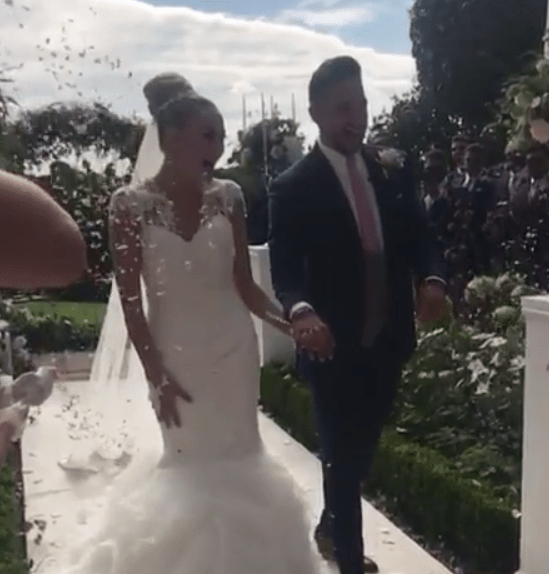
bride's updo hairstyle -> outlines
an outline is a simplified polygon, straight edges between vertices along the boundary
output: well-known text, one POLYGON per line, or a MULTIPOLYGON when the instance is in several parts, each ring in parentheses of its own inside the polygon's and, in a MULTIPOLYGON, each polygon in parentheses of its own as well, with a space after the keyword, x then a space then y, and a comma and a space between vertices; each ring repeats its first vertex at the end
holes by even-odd
POLYGON ((163 137, 166 129, 183 129, 187 124, 189 119, 199 112, 212 112, 220 116, 218 109, 211 101, 197 93, 192 86, 183 76, 173 73, 165 73, 154 77, 145 85, 143 90, 148 103, 149 110, 157 125, 160 143, 162 147, 163 137))

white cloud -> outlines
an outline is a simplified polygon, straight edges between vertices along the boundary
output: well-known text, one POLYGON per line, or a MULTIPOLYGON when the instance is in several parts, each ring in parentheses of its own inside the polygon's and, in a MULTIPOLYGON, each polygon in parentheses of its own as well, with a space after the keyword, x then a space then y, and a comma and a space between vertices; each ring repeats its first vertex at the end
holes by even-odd
POLYGON ((247 109, 252 112, 252 122, 260 119, 260 94, 264 92, 267 102, 273 96, 283 114, 291 114, 291 94, 295 93, 298 119, 308 139, 313 139, 317 131, 307 114, 307 86, 311 73, 324 59, 341 54, 352 55, 362 64, 371 113, 376 114, 389 104, 392 95, 406 91, 411 85, 415 69, 412 57, 379 53, 368 47, 350 47, 335 35, 322 34, 299 26, 233 17, 222 14, 205 14, 186 7, 158 8, 132 0, 14 0, 14 7, 0 3, 0 66, 22 64, 21 69, 9 72, 14 84, 5 86, 24 108, 65 100, 101 101, 111 105, 114 111, 125 114, 135 112, 146 119, 147 109, 142 93, 142 85, 155 74, 165 71, 174 71, 184 74, 198 90, 215 101, 226 118, 229 144, 242 124, 242 94, 247 94, 247 109))
POLYGON ((308 26, 315 27, 326 27, 335 28, 362 24, 374 20, 376 16, 376 12, 370 4, 343 6, 324 5, 318 6, 314 5, 304 8, 283 10, 280 16, 280 20, 288 22, 302 23, 308 26))
POLYGON ((233 84, 231 88, 231 92, 236 94, 247 95, 251 94, 258 93, 257 88, 249 82, 245 80, 239 80, 233 84))

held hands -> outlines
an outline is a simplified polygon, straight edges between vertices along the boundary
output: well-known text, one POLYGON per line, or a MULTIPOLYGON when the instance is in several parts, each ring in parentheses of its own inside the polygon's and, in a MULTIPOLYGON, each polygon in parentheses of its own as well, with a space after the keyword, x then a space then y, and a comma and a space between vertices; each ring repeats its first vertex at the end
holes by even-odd
POLYGON ((182 388, 174 376, 163 367, 159 360, 154 367, 147 369, 146 376, 154 388, 153 393, 156 394, 155 409, 159 422, 164 422, 167 428, 171 428, 172 422, 177 427, 181 427, 181 419, 177 409, 177 397, 188 403, 192 403, 193 399, 186 390, 182 388))
POLYGON ((296 313, 292 320, 293 337, 299 350, 306 350, 312 360, 318 360, 322 362, 333 359, 335 344, 333 337, 327 325, 311 310, 305 310, 307 311, 296 313))

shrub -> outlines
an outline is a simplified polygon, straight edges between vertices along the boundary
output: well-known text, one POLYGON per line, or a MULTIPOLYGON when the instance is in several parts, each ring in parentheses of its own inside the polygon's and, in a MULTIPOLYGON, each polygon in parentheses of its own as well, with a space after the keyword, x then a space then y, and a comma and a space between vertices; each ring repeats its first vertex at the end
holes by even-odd
POLYGON ((16 308, 7 302, 0 302, 0 318, 10 323, 10 331, 13 337, 21 336, 25 337, 28 349, 32 353, 44 353, 61 352, 66 350, 73 351, 81 351, 92 350, 96 347, 100 333, 100 325, 88 323, 80 324, 69 318, 47 315, 34 315, 25 308, 16 308))
POLYGON ((524 354, 525 327, 520 308, 520 297, 536 292, 526 286, 520 277, 506 274, 496 278, 480 277, 470 282, 465 293, 468 309, 467 325, 461 320, 429 330, 419 330, 417 351, 405 368, 391 424, 402 434, 413 437, 414 442, 435 449, 450 459, 452 467, 465 477, 482 479, 493 487, 496 494, 508 499, 517 507, 520 501, 522 453, 524 354))
POLYGON ((21 532, 21 520, 19 500, 16 494, 17 490, 17 473, 14 464, 15 457, 10 453, 7 463, 0 472, 0 574, 26 574, 30 571, 25 557, 24 538, 21 532))

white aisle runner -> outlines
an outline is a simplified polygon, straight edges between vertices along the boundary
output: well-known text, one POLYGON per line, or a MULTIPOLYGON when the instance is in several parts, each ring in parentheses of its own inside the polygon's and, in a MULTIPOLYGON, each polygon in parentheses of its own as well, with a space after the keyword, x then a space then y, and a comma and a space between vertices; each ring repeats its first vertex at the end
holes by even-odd
MULTIPOLYGON (((23 471, 25 486, 26 520, 33 525, 27 535, 28 554, 34 563, 33 574, 62 574, 55 566, 57 556, 67 535, 76 529, 92 528, 94 511, 100 503, 96 498, 87 512, 82 506, 82 500, 74 495, 74 482, 70 483, 66 473, 56 464, 64 453, 75 447, 67 434, 66 413, 62 413, 69 397, 82 382, 59 384, 51 397, 35 415, 35 421, 27 427, 23 439, 23 471)), ((364 530, 369 553, 379 563, 382 574, 452 574, 364 500, 364 530)), ((304 494, 306 504, 310 514, 312 531, 319 515, 321 506, 320 464, 317 458, 294 440, 271 420, 261 413, 260 421, 261 432, 269 452, 287 468, 304 494)), ((322 574, 337 574, 337 569, 324 563, 322 574)), ((89 494, 90 480, 82 482, 89 494)))

